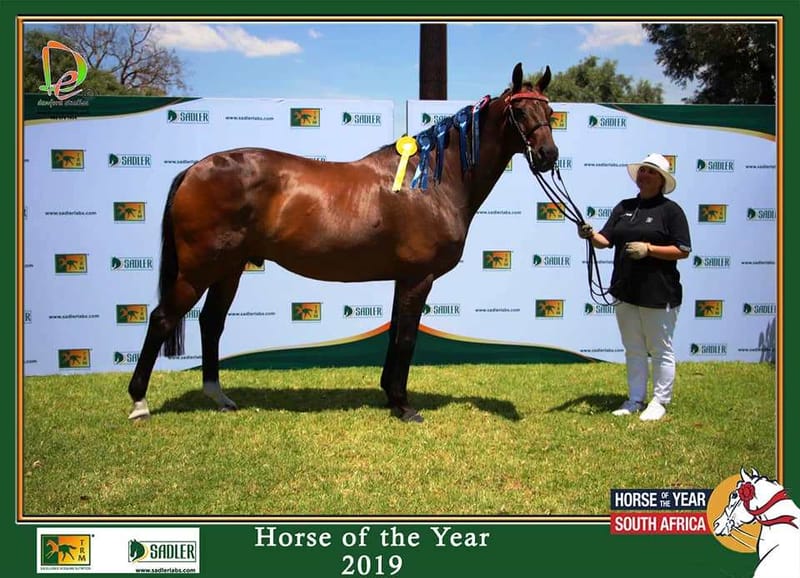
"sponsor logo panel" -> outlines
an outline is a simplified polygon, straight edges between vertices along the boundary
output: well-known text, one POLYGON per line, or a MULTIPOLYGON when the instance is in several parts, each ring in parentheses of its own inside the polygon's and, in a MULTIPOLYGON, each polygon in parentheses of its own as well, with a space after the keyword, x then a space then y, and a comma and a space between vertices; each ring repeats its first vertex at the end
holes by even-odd
POLYGON ((71 349, 58 349, 58 365, 59 369, 85 369, 91 367, 91 350, 87 348, 75 348, 71 349))
POLYGON ((535 318, 563 318, 564 312, 564 299, 535 299, 535 318))
POLYGON ((114 222, 145 222, 145 202, 132 202, 114 202, 113 206, 114 222))
POLYGON ((725 223, 727 216, 727 204, 700 204, 698 207, 698 222, 703 223, 725 223))
POLYGON ((291 302, 291 320, 294 322, 318 322, 322 320, 322 302, 291 302))
POLYGON ((147 322, 148 315, 146 304, 116 304, 116 323, 125 325, 130 324, 143 324, 147 322))
POLYGON ((695 318, 723 318, 723 308, 724 300, 706 299, 695 301, 695 318))
POLYGON ((483 251, 482 263, 484 270, 510 270, 511 266, 512 252, 507 250, 503 250, 499 251, 483 251))
POLYGON ((564 212, 565 208, 563 204, 559 203, 558 204, 550 202, 537 202, 537 221, 565 221, 565 216, 564 212))
POLYGON ((88 254, 55 254, 55 274, 86 274, 88 271, 88 254))
POLYGON ((321 108, 290 108, 290 127, 303 128, 319 128, 321 125, 321 108))
POLYGON ((51 168, 54 170, 84 170, 84 150, 80 149, 51 149, 51 168))
POLYGON ((210 112, 206 110, 181 110, 179 111, 171 109, 167 111, 167 120, 168 124, 208 124, 210 121, 210 112))

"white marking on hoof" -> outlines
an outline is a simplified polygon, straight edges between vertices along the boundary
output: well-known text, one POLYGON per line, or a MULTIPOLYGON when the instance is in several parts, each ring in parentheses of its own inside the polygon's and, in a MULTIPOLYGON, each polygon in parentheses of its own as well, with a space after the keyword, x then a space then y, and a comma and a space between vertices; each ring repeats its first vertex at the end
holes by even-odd
POLYGON ((203 382, 203 393, 217 403, 220 409, 227 410, 237 410, 238 408, 235 402, 234 402, 224 394, 220 385, 218 382, 203 382))
POLYGON ((133 403, 133 409, 127 418, 130 420, 137 420, 146 419, 150 417, 150 413, 148 405, 146 399, 143 398, 142 400, 133 403))

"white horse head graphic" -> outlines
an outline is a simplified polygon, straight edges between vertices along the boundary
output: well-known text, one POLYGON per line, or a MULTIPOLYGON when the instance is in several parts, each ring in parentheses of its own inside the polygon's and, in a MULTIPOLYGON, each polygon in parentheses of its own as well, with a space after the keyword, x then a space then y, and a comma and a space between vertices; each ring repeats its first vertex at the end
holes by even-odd
POLYGON ((761 528, 758 538, 757 547, 759 562, 755 570, 754 578, 800 578, 800 510, 788 495, 785 489, 776 481, 760 475, 754 468, 749 475, 743 467, 740 472, 741 479, 731 493, 727 505, 721 514, 714 522, 714 534, 721 536, 729 536, 736 538, 733 532, 740 531, 741 526, 755 521, 759 523, 761 528))

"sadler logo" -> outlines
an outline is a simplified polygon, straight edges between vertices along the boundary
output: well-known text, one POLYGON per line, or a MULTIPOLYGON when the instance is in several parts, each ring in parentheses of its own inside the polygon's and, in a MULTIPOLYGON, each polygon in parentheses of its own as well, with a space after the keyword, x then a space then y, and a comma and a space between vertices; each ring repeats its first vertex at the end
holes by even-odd
POLYGON ((320 108, 290 108, 290 126, 292 127, 315 128, 320 127, 320 108))

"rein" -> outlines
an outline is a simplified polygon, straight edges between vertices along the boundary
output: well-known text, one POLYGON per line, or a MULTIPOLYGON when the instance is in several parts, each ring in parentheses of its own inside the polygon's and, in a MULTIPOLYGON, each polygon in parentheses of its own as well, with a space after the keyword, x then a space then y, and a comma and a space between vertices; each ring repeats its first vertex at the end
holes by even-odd
MULTIPOLYGON (((547 182, 535 165, 534 151, 529 142, 529 138, 538 128, 546 127, 552 130, 549 123, 539 122, 525 134, 514 116, 511 102, 520 99, 531 99, 549 103, 548 99, 539 93, 533 92, 522 92, 506 97, 506 110, 511 121, 525 144, 524 155, 534 176, 547 197, 569 221, 573 222, 579 227, 587 223, 567 191, 557 166, 551 172, 551 184, 547 182)), ((617 302, 613 297, 609 298, 608 290, 602 286, 596 252, 589 238, 587 241, 587 275, 591 298, 598 305, 613 305, 617 302)))

